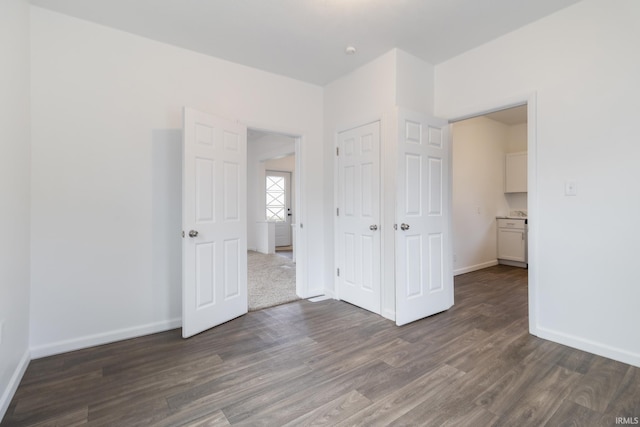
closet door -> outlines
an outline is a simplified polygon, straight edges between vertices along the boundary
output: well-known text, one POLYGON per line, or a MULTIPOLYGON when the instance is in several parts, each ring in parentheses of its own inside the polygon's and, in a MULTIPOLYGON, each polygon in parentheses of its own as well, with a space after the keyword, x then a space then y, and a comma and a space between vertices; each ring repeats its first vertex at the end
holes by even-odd
POLYGON ((451 187, 450 166, 450 152, 447 122, 420 114, 399 111, 397 156, 396 255, 396 324, 402 325, 448 309, 453 305, 453 277, 450 244, 450 191, 451 187))
POLYGON ((376 122, 343 132, 338 135, 338 174, 337 249, 337 284, 338 298, 368 310, 379 314, 381 297, 380 284, 381 259, 380 234, 380 123, 376 122))

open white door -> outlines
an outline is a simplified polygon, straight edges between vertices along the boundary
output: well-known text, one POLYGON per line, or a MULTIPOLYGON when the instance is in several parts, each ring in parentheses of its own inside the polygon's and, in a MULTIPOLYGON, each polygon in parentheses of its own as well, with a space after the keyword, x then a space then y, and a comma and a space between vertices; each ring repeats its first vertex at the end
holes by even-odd
POLYGON ((191 109, 184 108, 183 159, 183 238, 182 335, 188 337, 247 313, 248 308, 247 299, 246 160, 246 127, 233 122, 191 109))
POLYGON ((376 122, 343 132, 338 135, 338 218, 337 257, 338 277, 338 298, 373 312, 380 314, 381 308, 380 274, 381 264, 380 207, 380 123, 376 122))
POLYGON ((420 114, 398 111, 398 147, 396 259, 396 324, 402 325, 448 309, 453 305, 453 276, 449 246, 451 241, 449 220, 450 210, 449 194, 451 185, 450 170, 451 149, 448 137, 449 126, 446 121, 420 114))

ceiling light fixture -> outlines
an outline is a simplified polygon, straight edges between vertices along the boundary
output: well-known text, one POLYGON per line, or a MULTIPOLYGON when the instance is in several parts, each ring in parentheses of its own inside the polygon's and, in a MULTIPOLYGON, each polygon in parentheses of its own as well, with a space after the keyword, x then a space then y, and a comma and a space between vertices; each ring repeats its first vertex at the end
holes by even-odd
POLYGON ((353 46, 347 46, 345 49, 345 54, 350 55, 354 55, 356 52, 356 48, 353 46))

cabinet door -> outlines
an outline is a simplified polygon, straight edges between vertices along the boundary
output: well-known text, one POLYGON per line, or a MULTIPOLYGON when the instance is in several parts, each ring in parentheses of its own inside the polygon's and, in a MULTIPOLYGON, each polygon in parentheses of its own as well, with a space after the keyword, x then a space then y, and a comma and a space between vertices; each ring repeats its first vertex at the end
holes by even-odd
POLYGON ((498 259, 522 262, 526 262, 525 255, 525 237, 524 230, 514 229, 498 229, 498 259))
POLYGON ((506 155, 505 166, 505 193, 527 192, 527 152, 522 153, 512 153, 506 155))

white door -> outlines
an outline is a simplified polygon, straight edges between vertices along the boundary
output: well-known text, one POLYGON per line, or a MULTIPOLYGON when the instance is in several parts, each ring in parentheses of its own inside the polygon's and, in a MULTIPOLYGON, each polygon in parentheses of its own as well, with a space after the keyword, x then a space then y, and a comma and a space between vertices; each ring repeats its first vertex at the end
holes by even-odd
POLYGON ((380 284, 381 253, 380 240, 380 126, 378 121, 358 128, 343 132, 338 135, 338 218, 337 259, 338 275, 338 298, 379 314, 381 297, 380 284))
POLYGON ((402 325, 445 310, 453 305, 453 276, 449 246, 451 241, 449 220, 450 202, 450 148, 447 122, 423 115, 399 111, 398 146, 396 260, 396 324, 402 325))
POLYGON ((290 246, 292 243, 292 239, 291 220, 292 216, 291 209, 291 172, 266 171, 266 214, 267 220, 275 221, 275 247, 290 246))
POLYGON ((184 108, 183 167, 183 289, 182 334, 186 338, 246 313, 248 308, 247 300, 246 159, 246 127, 193 109, 184 108))

